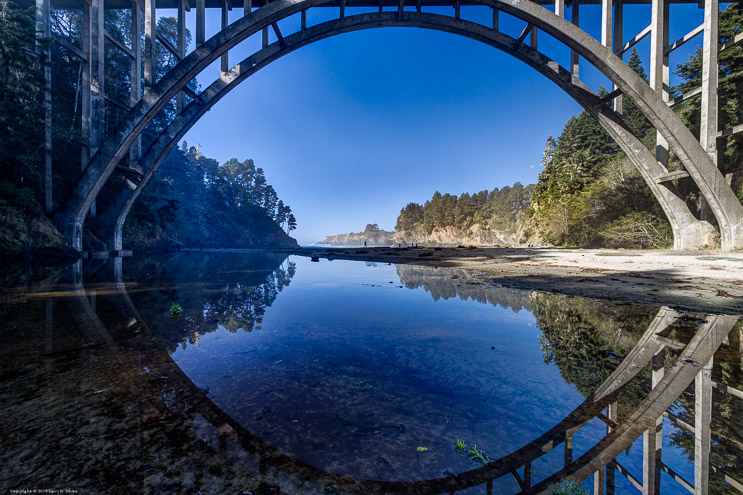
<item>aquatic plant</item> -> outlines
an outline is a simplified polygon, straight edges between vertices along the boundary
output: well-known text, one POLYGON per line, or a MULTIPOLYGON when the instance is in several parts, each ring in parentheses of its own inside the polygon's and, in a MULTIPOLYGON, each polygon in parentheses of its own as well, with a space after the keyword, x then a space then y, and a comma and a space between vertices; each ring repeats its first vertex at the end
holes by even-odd
POLYGON ((578 482, 570 480, 565 480, 553 485, 550 485, 549 490, 550 495, 589 495, 589 492, 584 489, 578 482))
POLYGON ((456 448, 459 453, 464 453, 465 449, 466 449, 466 445, 464 440, 458 438, 456 442, 456 448))
POLYGON ((467 455, 470 457, 470 461, 473 462, 480 461, 484 465, 488 464, 490 461, 489 457, 486 452, 477 448, 476 444, 473 444, 472 448, 468 451, 467 455))
POLYGON ((171 317, 176 318, 181 315, 183 311, 180 305, 176 303, 172 303, 170 309, 171 317))

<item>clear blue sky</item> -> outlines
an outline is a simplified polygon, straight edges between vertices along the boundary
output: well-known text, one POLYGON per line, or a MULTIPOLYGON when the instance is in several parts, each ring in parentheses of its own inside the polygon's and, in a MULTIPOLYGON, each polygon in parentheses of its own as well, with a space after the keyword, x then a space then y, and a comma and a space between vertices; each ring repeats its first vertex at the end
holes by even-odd
MULTIPOLYGON (((393 230, 399 210, 410 201, 424 203, 435 190, 457 194, 536 181, 541 168, 539 164, 547 137, 559 135, 567 119, 582 109, 561 90, 526 65, 497 50, 465 38, 424 29, 385 28, 340 35, 300 49, 259 71, 215 106, 185 137, 190 146, 200 143, 202 152, 223 162, 232 157, 253 159, 284 201, 292 207, 300 227, 291 234, 302 244, 315 243, 327 235, 362 230, 367 223, 377 223, 384 229, 393 230)), ((672 6, 671 43, 701 22, 701 11, 694 5, 672 6)), ((625 11, 625 39, 633 37, 649 23, 649 6, 626 6, 625 11)), ((567 67, 569 51, 541 32, 540 49, 567 67)), ((599 6, 583 6, 580 25, 596 27, 587 31, 598 37, 599 6)), ((591 87, 608 86, 608 81, 583 60, 580 77, 591 87)), ((231 65, 253 52, 260 44, 257 35, 232 51, 231 65)), ((525 23, 501 13, 501 30, 517 37, 525 23)), ((484 7, 462 7, 462 17, 474 21, 491 15, 484 7)), ((672 66, 686 59, 702 38, 698 37, 670 58, 672 66)), ((218 10, 207 11, 207 38, 219 29, 218 10)), ((216 63, 198 79, 204 88, 219 74, 216 63)), ((310 25, 337 12, 314 9, 308 17, 310 25)), ((649 37, 637 46, 644 62, 649 59, 649 37)), ((291 19, 281 25, 286 35, 299 20, 291 19)), ((189 29, 194 33, 194 11, 189 14, 189 29)), ((230 21, 238 19, 242 9, 231 12, 230 21)))

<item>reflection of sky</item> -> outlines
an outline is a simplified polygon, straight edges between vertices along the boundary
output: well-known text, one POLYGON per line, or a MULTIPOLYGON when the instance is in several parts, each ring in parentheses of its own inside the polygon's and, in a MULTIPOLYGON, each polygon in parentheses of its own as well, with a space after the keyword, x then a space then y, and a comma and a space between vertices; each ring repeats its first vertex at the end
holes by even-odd
POLYGON ((451 449, 457 437, 477 444, 495 458, 516 449, 555 424, 583 400, 574 387, 563 382, 554 364, 544 365, 533 314, 455 298, 436 302, 425 290, 401 288, 394 266, 342 261, 312 263, 305 258, 296 258, 297 274, 267 311, 261 328, 232 334, 222 329, 201 336, 199 345, 176 350, 173 358, 199 387, 208 388, 210 397, 231 416, 270 443, 318 466, 333 465, 335 470, 374 477, 390 478, 439 476, 443 471, 461 472, 470 465, 451 449), (389 473, 369 473, 362 463, 350 460, 361 451, 369 458, 381 458, 399 470, 389 473), (415 463, 409 454, 422 442, 435 454, 415 463), (385 438, 391 425, 405 425, 405 433, 385 438), (267 406, 271 411, 263 421, 254 418, 267 406))

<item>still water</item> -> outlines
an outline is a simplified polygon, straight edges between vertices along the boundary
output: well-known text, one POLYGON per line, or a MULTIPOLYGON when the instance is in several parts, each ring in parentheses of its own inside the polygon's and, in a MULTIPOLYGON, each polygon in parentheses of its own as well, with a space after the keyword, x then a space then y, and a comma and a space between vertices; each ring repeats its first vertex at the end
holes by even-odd
MULTIPOLYGON (((182 253, 173 255, 85 261, 72 268, 54 268, 33 273, 7 270, 0 316, 0 390, 2 446, 0 490, 68 489, 84 493, 450 493, 516 493, 549 481, 575 460, 596 458, 591 449, 619 424, 630 423, 653 387, 650 366, 638 366, 634 378, 550 443, 542 440, 605 384, 637 344, 657 326, 662 371, 685 359, 684 345, 696 338, 709 315, 507 288, 491 283, 486 275, 461 270, 306 258, 266 253, 182 253), (183 312, 173 317, 170 305, 178 304, 183 312), (540 444, 537 455, 524 446, 540 444)), ((725 390, 743 390, 741 324, 726 320, 711 362, 712 413, 709 493, 734 493, 743 476, 743 399, 725 390)), ((684 486, 702 478, 695 471, 695 387, 693 382, 671 396, 654 465, 661 493, 686 493, 684 486)), ((627 446, 614 453, 619 464, 604 467, 606 491, 633 493, 648 467, 640 428, 627 446)), ((593 474, 582 483, 591 492, 597 477, 593 474)))

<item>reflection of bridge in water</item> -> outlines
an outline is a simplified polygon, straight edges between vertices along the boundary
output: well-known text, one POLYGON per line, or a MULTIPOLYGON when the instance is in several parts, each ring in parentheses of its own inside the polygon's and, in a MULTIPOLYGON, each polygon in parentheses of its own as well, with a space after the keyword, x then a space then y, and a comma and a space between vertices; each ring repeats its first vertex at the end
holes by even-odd
MULTIPOLYGON (((96 338, 118 351, 125 349, 137 351, 130 353, 117 352, 120 373, 139 387, 141 392, 166 419, 177 424, 190 424, 199 416, 207 422, 218 442, 194 453, 203 470, 236 479, 254 478, 257 484, 278 486, 282 492, 369 493, 451 493, 483 485, 487 494, 493 493, 493 481, 505 476, 514 478, 521 493, 544 493, 551 484, 563 479, 582 481, 593 477, 594 493, 614 493, 616 472, 622 474, 642 493, 659 493, 661 472, 667 473, 681 486, 693 493, 709 493, 711 431, 713 387, 743 400, 743 392, 711 380, 715 353, 730 337, 739 317, 726 315, 708 315, 699 321, 693 337, 685 343, 670 337, 674 324, 687 316, 666 307, 661 308, 633 349, 603 384, 578 407, 552 428, 519 449, 486 465, 456 475, 417 481, 379 481, 356 478, 326 471, 296 459, 264 442, 221 410, 176 364, 151 331, 130 298, 123 280, 121 257, 114 260, 115 281, 120 295, 117 305, 118 315, 107 311, 105 317, 128 322, 129 335, 122 339, 113 337, 99 316, 82 282, 81 261, 76 264, 74 284, 82 316, 81 321, 96 338), (663 417, 694 434, 694 480, 687 480, 664 464, 662 459, 663 417), (618 415, 619 397, 630 383, 642 379, 639 375, 649 364, 652 376, 652 389, 626 414, 618 415), (573 437, 595 418, 606 424, 606 435, 579 457, 574 456, 573 437), (643 435, 642 479, 637 478, 615 459, 628 448, 643 435), (532 474, 532 465, 542 457, 561 447, 564 453, 562 467, 537 481, 532 474), (689 424, 668 410, 693 382, 694 386, 694 425, 689 424), (257 459, 257 474, 248 473, 231 460, 236 447, 257 459), (131 335, 135 328, 141 331, 131 335)), ((184 446, 202 443, 196 433, 183 428, 178 433, 166 432, 169 437, 184 446)), ((743 484, 728 472, 712 473, 743 493, 743 484)))

